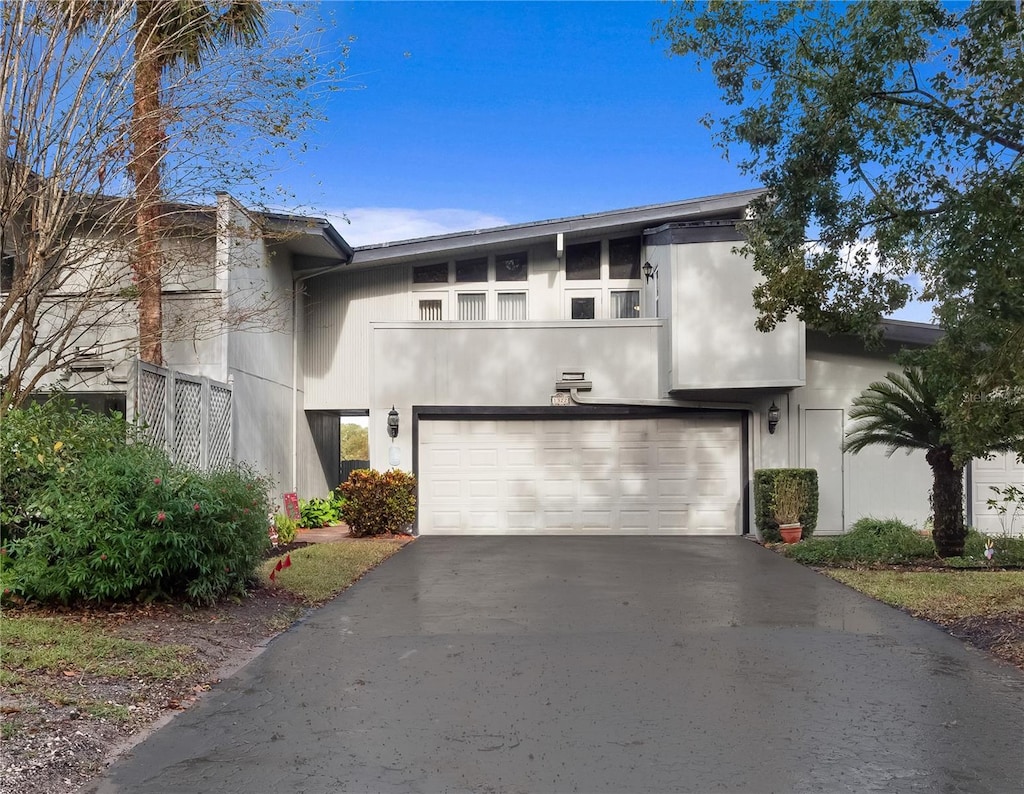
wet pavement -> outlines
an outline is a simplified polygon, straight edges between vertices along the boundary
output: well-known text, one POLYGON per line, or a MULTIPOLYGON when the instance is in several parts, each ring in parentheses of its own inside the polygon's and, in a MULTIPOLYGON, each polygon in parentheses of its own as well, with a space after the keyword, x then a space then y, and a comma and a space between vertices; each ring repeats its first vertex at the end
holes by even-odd
POLYGON ((219 792, 661 792, 1008 792, 1024 790, 1024 672, 994 661, 934 627, 876 602, 740 538, 486 538, 421 538, 311 617, 274 640, 264 653, 192 708, 138 746, 87 792, 219 792))

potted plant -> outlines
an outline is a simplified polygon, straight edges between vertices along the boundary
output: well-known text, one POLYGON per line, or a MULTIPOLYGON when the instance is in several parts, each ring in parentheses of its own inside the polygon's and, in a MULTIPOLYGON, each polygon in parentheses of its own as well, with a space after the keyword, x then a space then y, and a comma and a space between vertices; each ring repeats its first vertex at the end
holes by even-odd
POLYGON ((784 543, 797 543, 801 538, 802 532, 801 517, 807 505, 808 494, 806 484, 798 478, 783 476, 776 479, 772 500, 772 513, 779 526, 780 534, 784 543))

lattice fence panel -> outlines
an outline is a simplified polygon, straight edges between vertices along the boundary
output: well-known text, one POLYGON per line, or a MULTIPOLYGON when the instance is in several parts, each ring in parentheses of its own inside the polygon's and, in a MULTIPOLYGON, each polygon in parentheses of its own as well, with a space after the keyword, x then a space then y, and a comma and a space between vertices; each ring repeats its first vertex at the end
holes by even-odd
POLYGON ((155 444, 165 449, 175 462, 202 469, 219 468, 231 464, 233 451, 232 428, 232 390, 230 385, 178 372, 139 361, 137 365, 137 378, 135 392, 135 410, 145 436, 155 444))
POLYGON ((232 430, 232 393, 230 389, 211 384, 209 396, 208 449, 208 466, 212 469, 226 466, 231 462, 232 430))
POLYGON ((175 378, 174 401, 174 440, 173 455, 176 462, 200 468, 202 464, 202 382, 186 380, 179 375, 175 378))
POLYGON ((167 404, 168 374, 144 367, 139 372, 137 409, 144 436, 157 446, 167 448, 167 425, 166 414, 167 404))

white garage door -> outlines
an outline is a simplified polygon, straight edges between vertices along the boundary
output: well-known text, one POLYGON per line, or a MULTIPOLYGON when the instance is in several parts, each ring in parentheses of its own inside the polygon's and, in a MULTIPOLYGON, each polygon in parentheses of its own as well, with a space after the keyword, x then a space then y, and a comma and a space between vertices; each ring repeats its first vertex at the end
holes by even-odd
POLYGON ((968 497, 972 502, 972 523, 978 530, 991 535, 1011 534, 1016 535, 1024 535, 1024 514, 1019 512, 1014 516, 1014 504, 1006 504, 1007 512, 1003 515, 988 507, 987 500, 992 499, 1001 500, 1000 496, 991 490, 991 486, 1002 488, 1008 485, 1014 485, 1018 488, 1024 488, 1024 467, 1013 452, 997 456, 990 460, 976 460, 972 462, 972 492, 968 497))
POLYGON ((741 533, 741 453, 740 420, 735 417, 690 417, 684 418, 585 420, 467 420, 423 419, 419 426, 419 530, 421 534, 683 534, 732 535, 741 533))

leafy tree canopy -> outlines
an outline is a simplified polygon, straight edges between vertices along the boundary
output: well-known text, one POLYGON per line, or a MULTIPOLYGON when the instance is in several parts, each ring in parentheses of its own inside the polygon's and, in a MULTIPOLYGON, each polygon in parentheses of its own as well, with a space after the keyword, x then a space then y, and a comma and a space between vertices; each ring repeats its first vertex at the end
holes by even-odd
POLYGON ((719 118, 704 118, 728 156, 740 152, 739 169, 758 178, 768 190, 753 205, 746 251, 765 280, 753 293, 761 330, 769 330, 792 314, 821 330, 875 335, 880 317, 904 306, 913 296, 935 301, 937 318, 947 329, 946 339, 913 360, 939 376, 945 385, 940 403, 952 429, 958 458, 982 454, 1009 439, 1024 453, 1024 17, 1017 3, 998 0, 950 5, 938 1, 822 3, 800 0, 782 3, 694 2, 673 3, 666 18, 654 24, 674 55, 692 55, 710 67, 730 111, 719 118))
POLYGON ((341 449, 341 460, 369 460, 368 429, 354 423, 342 423, 340 427, 341 449))

